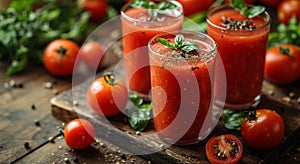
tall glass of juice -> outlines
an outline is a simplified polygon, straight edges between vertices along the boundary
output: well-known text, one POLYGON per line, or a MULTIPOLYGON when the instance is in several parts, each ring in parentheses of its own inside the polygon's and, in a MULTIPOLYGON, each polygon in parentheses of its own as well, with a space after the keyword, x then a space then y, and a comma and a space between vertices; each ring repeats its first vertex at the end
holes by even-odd
POLYGON ((126 75, 126 80, 128 84, 130 91, 136 93, 142 97, 147 99, 151 86, 150 76, 148 47, 147 46, 149 40, 155 35, 161 32, 164 32, 176 30, 181 30, 184 16, 183 15, 183 9, 180 3, 173 1, 160 1, 160 3, 165 2, 170 3, 174 6, 170 9, 158 10, 132 7, 132 3, 130 2, 123 6, 121 13, 123 40, 124 62, 126 75))
POLYGON ((228 4, 216 7, 210 10, 207 17, 207 33, 218 43, 218 51, 222 59, 227 80, 227 90, 226 94, 225 107, 233 109, 245 109, 255 105, 259 102, 260 98, 263 81, 264 65, 267 46, 268 36, 270 29, 270 18, 269 13, 265 12, 253 18, 248 18, 244 16, 238 11, 228 4))
POLYGON ((213 123, 214 89, 215 67, 216 52, 217 46, 213 39, 206 34, 202 33, 183 31, 175 31, 177 32, 163 33, 157 35, 149 41, 150 61, 150 66, 152 91, 153 114, 154 126, 161 140, 173 144, 192 144, 204 139, 211 132, 213 123), (169 48, 160 42, 158 38, 165 38, 169 44, 173 45, 179 41, 183 48, 169 48), (185 47, 186 44, 191 45, 195 45, 199 48, 189 51, 191 47, 185 47))

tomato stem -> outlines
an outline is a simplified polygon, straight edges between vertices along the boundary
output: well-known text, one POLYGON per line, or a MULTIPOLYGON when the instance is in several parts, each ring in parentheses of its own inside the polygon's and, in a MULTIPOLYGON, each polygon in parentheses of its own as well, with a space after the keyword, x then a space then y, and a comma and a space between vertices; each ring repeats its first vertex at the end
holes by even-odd
POLYGON ((285 48, 280 46, 279 48, 280 52, 281 53, 285 55, 287 55, 293 59, 294 61, 295 59, 295 58, 293 54, 291 53, 289 48, 285 48))
POLYGON ((59 62, 61 60, 64 55, 66 55, 67 51, 63 46, 60 46, 58 50, 55 51, 59 54, 59 62))
POLYGON ((247 110, 249 111, 245 111, 247 115, 248 120, 255 120, 256 118, 256 110, 247 110))
POLYGON ((109 72, 105 72, 103 75, 104 79, 106 82, 107 83, 111 85, 114 85, 115 83, 115 77, 113 73, 109 72))

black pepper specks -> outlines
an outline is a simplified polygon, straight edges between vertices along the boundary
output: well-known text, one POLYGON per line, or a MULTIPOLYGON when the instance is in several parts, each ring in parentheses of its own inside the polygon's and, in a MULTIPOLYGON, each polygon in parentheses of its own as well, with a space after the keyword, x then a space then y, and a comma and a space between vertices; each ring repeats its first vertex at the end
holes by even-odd
POLYGON ((222 19, 222 24, 227 28, 225 29, 232 30, 252 30, 256 29, 256 27, 250 19, 242 20, 244 21, 236 20, 231 19, 233 18, 223 16, 221 19, 222 19))
POLYGON ((29 142, 25 142, 24 145, 25 150, 26 149, 30 149, 30 147, 29 142))

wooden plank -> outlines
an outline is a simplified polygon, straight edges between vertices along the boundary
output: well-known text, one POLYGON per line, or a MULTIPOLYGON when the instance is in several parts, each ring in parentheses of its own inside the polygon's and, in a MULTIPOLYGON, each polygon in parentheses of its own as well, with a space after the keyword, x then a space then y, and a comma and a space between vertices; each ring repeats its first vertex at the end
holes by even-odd
MULTIPOLYGON (((145 153, 152 150, 155 153, 143 155, 145 159, 157 162, 178 162, 183 163, 187 162, 194 163, 206 163, 205 146, 206 140, 197 144, 186 146, 172 146, 165 148, 163 143, 159 142, 156 135, 153 134, 154 129, 151 125, 147 130, 139 135, 135 135, 135 133, 128 125, 126 116, 122 114, 107 119, 97 115, 90 109, 86 101, 86 90, 89 84, 92 82, 93 78, 91 78, 76 86, 71 90, 64 92, 51 100, 53 108, 53 115, 62 120, 66 120, 66 118, 75 114, 89 120, 95 124, 97 129, 97 137, 105 142, 112 144, 112 146, 117 148, 125 152, 133 153, 145 150, 145 153), (73 100, 77 100, 78 106, 73 105, 73 100), (116 140, 112 140, 112 138, 116 138, 116 140)), ((259 108, 270 108, 275 110, 280 114, 281 114, 285 122, 286 130, 285 137, 280 145, 270 150, 262 151, 254 151, 245 145, 243 158, 242 158, 241 163, 259 163, 277 161, 289 150, 294 146, 298 136, 300 133, 300 110, 292 105, 279 101, 281 94, 276 94, 281 90, 266 81, 264 84, 263 94, 261 103, 259 104, 259 108), (273 95, 268 94, 270 89, 274 89, 277 93, 273 95)), ((240 134, 236 131, 230 131, 224 128, 222 117, 217 126, 211 135, 218 135, 226 133, 231 133, 237 135, 242 141, 240 134)), ((125 109, 125 110, 129 110, 130 106, 125 109)))

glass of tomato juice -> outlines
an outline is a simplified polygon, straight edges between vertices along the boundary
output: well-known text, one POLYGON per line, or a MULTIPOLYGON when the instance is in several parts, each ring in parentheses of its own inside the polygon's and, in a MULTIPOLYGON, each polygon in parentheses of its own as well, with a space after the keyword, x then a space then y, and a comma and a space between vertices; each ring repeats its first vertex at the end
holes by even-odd
POLYGON ((212 126, 214 95, 215 61, 217 50, 217 46, 213 39, 203 33, 184 31, 175 31, 173 32, 158 34, 149 41, 150 61, 151 84, 152 88, 151 90, 152 96, 154 124, 157 134, 161 140, 167 143, 182 145, 192 144, 204 139, 208 136, 213 128, 212 126), (190 41, 195 43, 200 47, 196 52, 195 50, 189 55, 181 54, 179 50, 169 48, 157 41, 157 38, 164 38, 171 42, 174 42, 174 37, 179 34, 184 35, 184 41, 190 41))
MULTIPOLYGON (((269 13, 265 12, 253 18, 248 18, 244 16, 238 11, 228 4, 227 5, 223 5, 213 8, 208 12, 207 21, 207 33, 218 43, 218 52, 221 56, 225 71, 227 83, 227 88, 225 104, 225 108, 236 109, 245 109, 258 104, 261 96, 260 97, 263 81, 265 57, 267 48, 268 36, 270 29, 270 18, 269 13)), ((219 78, 217 74, 215 78, 219 78)))
POLYGON ((131 92, 137 93, 140 97, 148 99, 148 95, 151 88, 148 47, 147 46, 149 40, 155 35, 161 32, 171 31, 175 30, 179 30, 182 28, 183 20, 183 9, 180 3, 173 1, 169 1, 178 7, 174 9, 165 10, 163 13, 158 11, 156 15, 151 15, 150 9, 138 8, 131 7, 131 3, 130 2, 123 6, 121 13, 121 17, 123 38, 122 37, 123 43, 125 73, 126 81, 131 92))

